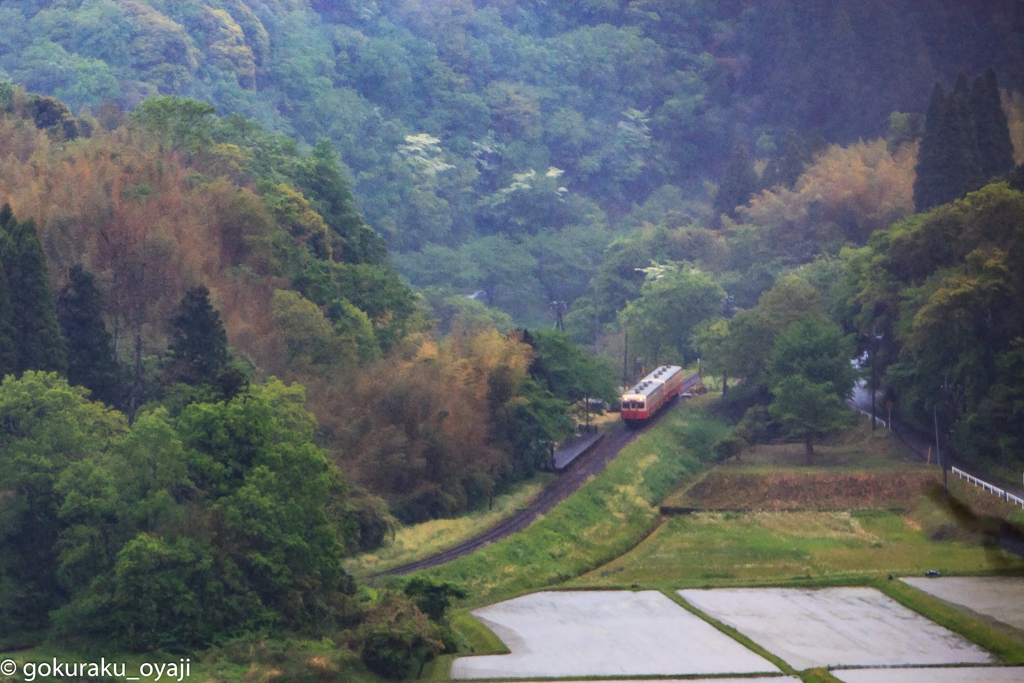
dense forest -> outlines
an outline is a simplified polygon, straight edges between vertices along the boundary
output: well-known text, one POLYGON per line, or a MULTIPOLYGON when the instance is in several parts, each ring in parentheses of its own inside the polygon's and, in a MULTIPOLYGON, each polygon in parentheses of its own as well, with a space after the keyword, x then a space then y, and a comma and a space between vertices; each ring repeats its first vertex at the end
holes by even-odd
POLYGON ((941 428, 942 443, 983 468, 1024 463, 1024 162, 1024 9, 1016 2, 837 2, 809 8, 792 1, 696 3, 650 0, 505 1, 107 0, 23 1, 0 3, 0 470, 0 607, 0 641, 113 639, 134 650, 195 651, 255 632, 332 638, 377 674, 394 677, 455 644, 444 611, 459 588, 414 581, 397 591, 362 590, 339 568, 342 556, 386 545, 396 525, 464 514, 549 465, 553 446, 573 432, 581 409, 658 363, 697 363, 726 389, 719 407, 734 422, 733 436, 713 446, 723 458, 761 441, 800 439, 812 463, 816 438, 849 422, 845 401, 858 378, 868 380, 909 426, 941 428))
MULTIPOLYGON (((774 162, 765 184, 794 179, 798 168, 774 169, 776 159, 793 161, 792 130, 813 149, 824 142, 846 145, 886 134, 892 111, 925 113, 936 81, 949 89, 960 69, 976 75, 993 66, 1003 87, 1021 91, 1024 13, 1012 0, 978 2, 836 2, 808 8, 794 1, 685 3, 662 0, 583 0, 556 2, 303 0, 183 2, 91 0, 80 2, 5 2, 0 9, 0 69, 29 91, 56 96, 76 115, 86 106, 96 115, 109 102, 127 112, 152 95, 182 95, 215 105, 218 115, 241 114, 307 145, 330 140, 366 221, 384 237, 402 274, 441 305, 453 295, 482 291, 485 301, 531 327, 551 320, 550 302, 582 298, 613 234, 671 208, 687 222, 706 219, 713 192, 706 183, 720 184, 736 143, 743 142, 751 158, 774 162)), ((725 191, 721 201, 744 203, 725 191)))

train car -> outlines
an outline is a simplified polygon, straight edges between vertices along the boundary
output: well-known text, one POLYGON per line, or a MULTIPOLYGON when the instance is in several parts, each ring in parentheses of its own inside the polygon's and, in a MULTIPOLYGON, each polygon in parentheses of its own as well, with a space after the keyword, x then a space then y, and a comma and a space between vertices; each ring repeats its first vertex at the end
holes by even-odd
POLYGON ((682 392, 684 379, 682 368, 678 366, 660 366, 641 380, 638 384, 622 395, 621 402, 621 416, 628 426, 638 426, 643 424, 657 412, 669 400, 682 392))

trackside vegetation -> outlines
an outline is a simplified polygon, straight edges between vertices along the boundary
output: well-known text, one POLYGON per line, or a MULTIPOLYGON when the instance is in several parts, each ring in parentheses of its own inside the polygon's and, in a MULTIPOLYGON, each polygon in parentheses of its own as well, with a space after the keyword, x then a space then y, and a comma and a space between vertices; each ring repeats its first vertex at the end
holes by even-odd
POLYGON ((660 422, 623 449, 607 469, 560 505, 524 531, 473 554, 423 573, 438 580, 456 583, 471 593, 466 605, 482 605, 563 582, 610 561, 634 546, 658 524, 658 504, 675 484, 684 477, 699 472, 712 457, 712 445, 726 436, 729 427, 694 405, 682 405, 664 416, 660 422))

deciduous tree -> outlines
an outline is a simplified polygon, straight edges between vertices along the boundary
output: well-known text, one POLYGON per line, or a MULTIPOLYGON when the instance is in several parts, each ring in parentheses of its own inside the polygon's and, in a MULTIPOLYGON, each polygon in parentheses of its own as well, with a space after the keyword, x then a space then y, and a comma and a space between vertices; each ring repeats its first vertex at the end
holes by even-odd
POLYGON ((776 337, 769 361, 769 379, 774 396, 769 411, 793 433, 803 437, 808 465, 814 461, 813 441, 815 434, 837 428, 848 421, 850 414, 844 402, 852 390, 856 374, 850 363, 853 352, 852 340, 844 336, 838 327, 819 317, 809 317, 788 325, 776 337))

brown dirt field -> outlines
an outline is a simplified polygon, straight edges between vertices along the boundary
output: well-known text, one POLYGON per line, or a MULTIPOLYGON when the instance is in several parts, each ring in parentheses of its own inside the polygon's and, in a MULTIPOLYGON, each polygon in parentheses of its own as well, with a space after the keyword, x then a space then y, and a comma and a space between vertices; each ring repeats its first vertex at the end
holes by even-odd
POLYGON ((936 481, 936 474, 921 472, 848 473, 735 473, 719 470, 711 473, 688 490, 680 503, 700 509, 715 510, 801 510, 823 511, 872 508, 877 509, 911 509, 927 483, 936 481))

